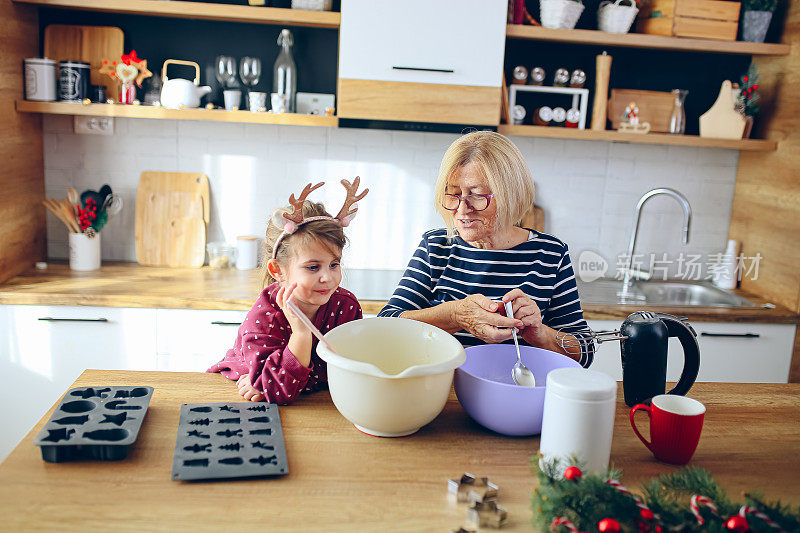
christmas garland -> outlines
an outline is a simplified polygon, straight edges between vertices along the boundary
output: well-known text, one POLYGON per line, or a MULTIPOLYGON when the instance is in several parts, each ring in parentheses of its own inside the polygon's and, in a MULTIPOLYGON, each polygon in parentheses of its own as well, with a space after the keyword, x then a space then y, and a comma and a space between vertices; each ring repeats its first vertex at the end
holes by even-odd
POLYGON ((578 533, 583 532, 619 533, 716 532, 724 533, 753 531, 775 533, 800 531, 800 507, 793 509, 780 503, 767 503, 757 494, 746 494, 744 503, 733 503, 708 472, 702 469, 689 467, 652 479, 642 488, 643 496, 632 494, 620 481, 622 472, 611 468, 603 474, 584 474, 575 460, 565 469, 556 461, 543 461, 540 469, 540 456, 535 456, 530 464, 537 473, 539 485, 533 492, 532 505, 534 526, 543 531, 578 533))

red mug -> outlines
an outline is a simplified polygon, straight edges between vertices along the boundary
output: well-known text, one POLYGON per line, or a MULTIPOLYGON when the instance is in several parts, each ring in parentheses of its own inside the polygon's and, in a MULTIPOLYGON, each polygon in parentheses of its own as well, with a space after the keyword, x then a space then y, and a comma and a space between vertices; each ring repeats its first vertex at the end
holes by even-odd
POLYGON ((632 407, 629 416, 634 432, 653 454, 659 460, 670 464, 681 465, 688 463, 696 449, 699 441, 706 409, 702 403, 696 400, 678 395, 664 394, 653 397, 650 406, 643 404, 638 404, 632 407), (634 415, 639 410, 647 411, 650 421, 650 441, 646 440, 635 426, 634 415))

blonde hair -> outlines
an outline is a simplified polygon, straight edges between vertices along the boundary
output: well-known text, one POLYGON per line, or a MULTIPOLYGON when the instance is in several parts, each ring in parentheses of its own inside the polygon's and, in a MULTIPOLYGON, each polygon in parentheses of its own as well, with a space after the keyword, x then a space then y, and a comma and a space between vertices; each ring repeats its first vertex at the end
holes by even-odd
POLYGON ((475 164, 477 168, 486 178, 497 205, 497 222, 502 229, 520 225, 523 217, 533 206, 535 195, 535 186, 530 170, 518 148, 506 137, 496 132, 484 131, 475 131, 461 137, 452 143, 443 156, 435 189, 435 208, 443 218, 448 230, 448 236, 454 236, 454 220, 453 213, 442 206, 447 185, 451 176, 469 164, 475 164))
MULTIPOLYGON (((334 220, 316 220, 300 225, 295 232, 283 238, 279 244, 275 257, 279 265, 283 268, 287 267, 299 248, 305 246, 310 242, 315 240, 325 244, 334 255, 340 255, 346 243, 346 239, 343 228, 339 222, 334 220)), ((282 233, 284 228, 276 226, 273 220, 281 213, 292 213, 292 207, 288 206, 275 209, 267 227, 263 253, 264 261, 262 268, 263 279, 261 284, 265 287, 278 280, 271 276, 267 267, 268 259, 272 257, 274 245, 282 233)), ((331 216, 325 209, 323 203, 316 203, 306 200, 303 205, 303 219, 318 216, 331 216)))

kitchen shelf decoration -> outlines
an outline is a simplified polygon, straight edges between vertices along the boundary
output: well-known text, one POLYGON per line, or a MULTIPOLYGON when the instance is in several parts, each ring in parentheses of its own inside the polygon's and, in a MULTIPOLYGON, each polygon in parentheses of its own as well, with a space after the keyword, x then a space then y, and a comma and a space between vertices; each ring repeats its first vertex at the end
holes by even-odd
POLYGON ((653 478, 643 485, 643 497, 632 494, 620 481, 621 471, 612 469, 602 473, 582 472, 578 466, 568 466, 563 479, 559 474, 559 466, 554 462, 545 461, 540 468, 538 455, 532 458, 531 466, 537 473, 539 483, 532 497, 533 523, 537 529, 561 532, 592 531, 608 532, 633 531, 647 532, 678 531, 686 532, 729 531, 775 532, 800 530, 800 508, 765 501, 754 493, 745 493, 743 503, 732 502, 708 471, 693 467, 685 467, 672 473, 653 478))
POLYGON ((142 81, 147 78, 152 77, 152 73, 147 69, 147 60, 138 58, 136 50, 132 50, 129 54, 123 54, 119 60, 103 60, 101 69, 99 69, 100 73, 107 75, 113 80, 118 81, 119 88, 118 97, 119 104, 133 104, 136 99, 136 92, 134 86, 134 82, 137 87, 141 88, 142 81))
POLYGON ((578 118, 577 122, 571 122, 580 130, 585 129, 588 105, 588 100, 589 90, 584 88, 562 87, 554 87, 530 85, 514 85, 510 85, 509 108, 513 109, 516 104, 518 92, 530 92, 571 96, 571 105, 570 110, 576 110, 578 114, 578 118))
POLYGON ((637 27, 638 32, 677 37, 684 37, 736 41, 740 8, 740 2, 717 0, 649 0, 643 3, 637 27))
POLYGON ((778 4, 778 0, 743 0, 742 5, 743 16, 742 17, 742 40, 757 43, 763 43, 770 25, 774 11, 776 10, 778 4))

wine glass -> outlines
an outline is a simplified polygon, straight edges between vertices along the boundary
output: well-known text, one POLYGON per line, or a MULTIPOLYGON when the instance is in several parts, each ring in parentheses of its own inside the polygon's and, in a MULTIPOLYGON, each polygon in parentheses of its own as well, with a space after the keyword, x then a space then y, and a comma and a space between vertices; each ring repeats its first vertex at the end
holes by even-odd
POLYGON ((224 90, 225 89, 233 87, 236 81, 237 73, 237 68, 236 61, 233 57, 221 55, 216 58, 216 78, 224 90))
POLYGON ((240 77, 243 83, 246 87, 251 88, 259 82, 262 71, 261 66, 261 62, 259 58, 245 56, 240 59, 239 69, 240 77))

